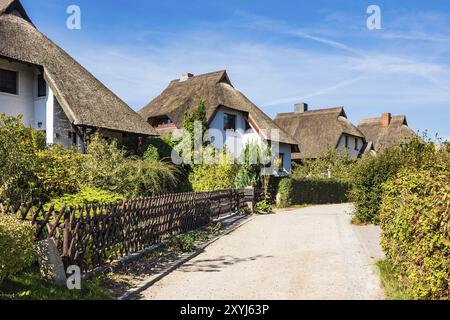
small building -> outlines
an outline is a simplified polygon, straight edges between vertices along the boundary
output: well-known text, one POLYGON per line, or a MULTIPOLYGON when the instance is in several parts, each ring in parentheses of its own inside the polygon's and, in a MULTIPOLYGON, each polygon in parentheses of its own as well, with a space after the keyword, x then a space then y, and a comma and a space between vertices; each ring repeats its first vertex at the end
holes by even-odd
POLYGON ((287 131, 297 142, 299 147, 300 153, 293 154, 293 160, 297 162, 307 159, 316 159, 329 149, 330 147, 343 150, 348 150, 348 154, 354 158, 359 157, 363 151, 367 149, 366 139, 361 131, 349 121, 343 107, 332 108, 328 109, 309 110, 306 103, 295 104, 295 112, 277 114, 275 121, 278 125, 287 131))
POLYGON ((410 139, 416 135, 414 131, 409 126, 405 115, 393 116, 389 113, 384 113, 381 117, 377 118, 361 120, 358 128, 365 136, 367 141, 372 142, 375 150, 377 151, 381 151, 385 149, 401 143, 410 139))
POLYGON ((157 135, 156 131, 134 111, 85 69, 35 27, 19 0, 0 0, 0 112, 15 116, 21 114, 25 124, 46 132, 47 144, 58 143, 66 147, 77 146, 84 153, 90 134, 99 131, 105 136, 126 140, 129 144, 138 143, 140 137, 157 135))
POLYGON ((259 144, 265 140, 269 143, 278 142, 279 148, 279 155, 282 160, 283 172, 291 172, 291 151, 297 151, 297 142, 254 104, 243 94, 234 88, 225 70, 195 76, 189 73, 183 74, 182 78, 171 81, 168 87, 157 97, 139 111, 142 117, 152 125, 161 135, 165 135, 183 127, 183 121, 186 114, 192 112, 202 100, 205 104, 208 127, 218 134, 212 136, 211 144, 217 149, 221 149, 225 146, 236 157, 240 156, 246 145, 253 142, 259 144))

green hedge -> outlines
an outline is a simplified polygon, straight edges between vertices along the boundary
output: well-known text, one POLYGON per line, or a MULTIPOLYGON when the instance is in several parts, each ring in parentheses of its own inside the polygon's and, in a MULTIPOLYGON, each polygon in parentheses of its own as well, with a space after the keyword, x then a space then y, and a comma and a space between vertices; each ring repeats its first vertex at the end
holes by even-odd
POLYGON ((388 261, 397 269, 400 275, 400 281, 406 288, 408 294, 417 299, 449 299, 450 259, 450 166, 437 165, 433 168, 425 169, 404 168, 398 175, 396 179, 384 184, 384 194, 380 212, 380 220, 383 231, 382 238, 382 246, 386 253, 388 261))
POLYGON ((35 259, 35 230, 31 223, 19 221, 16 216, 0 215, 0 285, 4 279, 21 271, 32 264, 35 259))
POLYGON ((351 188, 351 183, 328 179, 330 180, 320 179, 298 179, 286 178, 281 180, 278 187, 277 201, 277 205, 281 207, 286 207, 299 204, 319 204, 342 203, 348 202, 348 198, 347 195, 351 188))

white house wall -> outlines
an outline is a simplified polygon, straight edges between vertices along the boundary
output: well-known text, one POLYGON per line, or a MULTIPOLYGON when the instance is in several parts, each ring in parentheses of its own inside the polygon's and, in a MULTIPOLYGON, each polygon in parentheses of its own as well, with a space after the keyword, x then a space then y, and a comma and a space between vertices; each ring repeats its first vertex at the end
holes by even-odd
MULTIPOLYGON (((356 158, 360 155, 361 150, 364 144, 364 142, 362 138, 357 138, 358 143, 357 148, 355 148, 356 144, 355 143, 355 137, 352 136, 348 136, 348 153, 351 157, 356 158)), ((345 135, 342 135, 339 141, 338 145, 338 149, 345 150, 345 135)))
MULTIPOLYGON (((265 140, 254 130, 245 131, 246 125, 246 116, 241 112, 225 108, 219 108, 210 124, 209 129, 213 129, 214 136, 212 142, 213 147, 217 149, 222 149, 226 146, 227 150, 236 157, 240 157, 244 149, 247 144, 254 144, 262 146, 265 140), (236 115, 236 131, 224 131, 224 118, 225 114, 236 115)), ((278 153, 284 154, 284 172, 291 172, 291 146, 286 144, 279 144, 279 149, 278 153)))
POLYGON ((0 92, 0 112, 12 116, 23 115, 23 121, 25 125, 34 126, 35 113, 34 110, 35 84, 36 68, 28 65, 13 62, 11 63, 4 59, 0 59, 0 68, 7 70, 18 72, 18 95, 0 92))

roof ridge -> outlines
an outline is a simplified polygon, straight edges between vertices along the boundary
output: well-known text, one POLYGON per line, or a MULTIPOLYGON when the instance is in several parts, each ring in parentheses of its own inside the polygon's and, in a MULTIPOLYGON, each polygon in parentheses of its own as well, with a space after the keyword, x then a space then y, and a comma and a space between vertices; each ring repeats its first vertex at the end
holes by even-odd
MULTIPOLYGON (((206 73, 197 75, 194 75, 190 78, 188 80, 196 79, 205 77, 217 74, 222 74, 226 73, 226 70, 224 69, 222 70, 220 70, 206 73)), ((178 81, 181 79, 179 77, 178 79, 174 79, 170 82, 175 82, 184 83, 187 81, 182 82, 178 81)))
POLYGON ((290 116, 294 115, 303 116, 310 116, 317 115, 322 114, 320 115, 327 114, 338 113, 342 112, 343 108, 344 107, 336 107, 332 108, 328 108, 320 109, 310 110, 303 112, 295 112, 279 113, 275 116, 290 116))

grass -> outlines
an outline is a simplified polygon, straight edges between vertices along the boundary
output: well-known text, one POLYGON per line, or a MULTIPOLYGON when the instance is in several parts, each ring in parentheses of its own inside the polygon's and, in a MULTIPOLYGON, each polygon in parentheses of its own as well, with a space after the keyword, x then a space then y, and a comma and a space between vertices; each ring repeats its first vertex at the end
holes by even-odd
POLYGON ((380 271, 381 281, 384 288, 386 292, 387 299, 392 300, 415 300, 407 293, 405 284, 401 282, 398 271, 395 268, 388 260, 383 260, 376 263, 380 271))
POLYGON ((108 292, 100 286, 102 281, 101 278, 93 281, 82 281, 82 290, 70 290, 64 287, 58 287, 42 279, 39 272, 38 267, 32 267, 16 275, 11 277, 3 282, 0 286, 0 300, 108 300, 112 299, 108 292))

